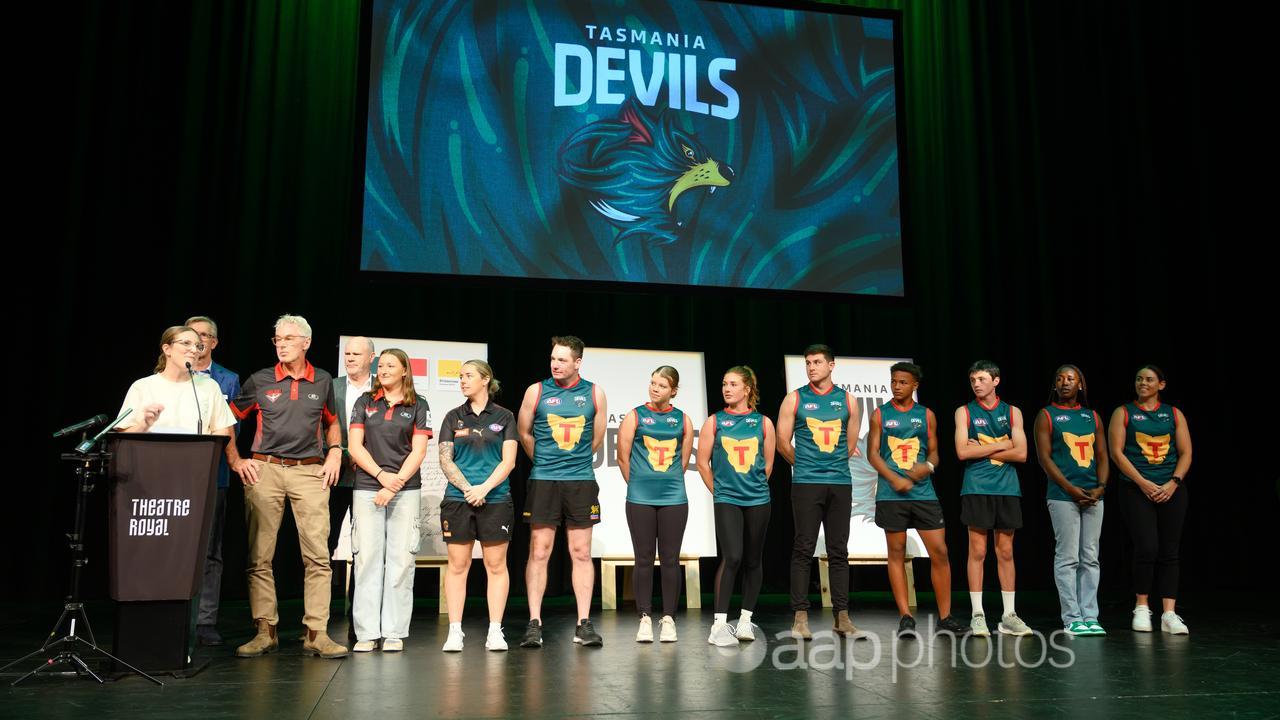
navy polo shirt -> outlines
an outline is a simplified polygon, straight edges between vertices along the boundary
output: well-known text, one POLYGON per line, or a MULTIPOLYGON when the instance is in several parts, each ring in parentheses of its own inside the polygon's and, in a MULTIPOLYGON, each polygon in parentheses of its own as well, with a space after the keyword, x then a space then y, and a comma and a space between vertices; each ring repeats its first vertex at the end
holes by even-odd
MULTIPOLYGON (((380 389, 377 394, 363 393, 353 407, 349 429, 361 428, 364 432, 364 446, 381 469, 391 473, 398 472, 412 451, 413 438, 419 435, 432 436, 430 411, 426 399, 419 396, 413 405, 390 404, 380 389)), ((357 465, 355 472, 354 490, 378 490, 383 487, 376 478, 357 465)), ((417 467, 412 477, 407 480, 404 489, 416 489, 421 487, 421 470, 417 467)))
POLYGON ((244 384, 239 397, 230 403, 233 414, 242 421, 255 411, 260 412, 252 448, 252 452, 292 459, 323 458, 322 429, 337 420, 336 405, 331 374, 307 362, 302 377, 291 377, 282 364, 256 371, 244 384))
MULTIPOLYGON (((501 461, 503 443, 508 440, 517 440, 517 431, 514 416, 510 410, 490 401, 479 414, 474 412, 469 401, 449 411, 442 424, 440 442, 454 442, 454 461, 469 484, 478 485, 486 481, 501 461)), ((509 479, 505 479, 491 490, 486 497, 486 502, 503 502, 510 498, 509 479)), ((463 492, 451 483, 445 489, 445 499, 466 501, 463 492)))

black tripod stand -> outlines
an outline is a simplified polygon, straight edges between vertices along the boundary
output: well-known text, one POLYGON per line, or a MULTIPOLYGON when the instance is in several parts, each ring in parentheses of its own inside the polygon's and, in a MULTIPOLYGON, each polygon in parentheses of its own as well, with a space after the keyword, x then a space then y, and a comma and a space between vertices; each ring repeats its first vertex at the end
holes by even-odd
POLYGON ((84 531, 86 504, 95 482, 105 476, 110 454, 105 452, 62 454, 60 459, 76 463, 77 495, 74 530, 67 534, 71 557, 70 589, 62 613, 41 647, 1 668, 0 673, 32 657, 45 656, 45 661, 11 683, 12 687, 37 674, 54 672, 54 668, 69 666, 58 674, 73 674, 81 677, 88 676, 100 683, 104 680, 91 669, 77 651, 86 647, 88 652, 98 654, 163 687, 161 681, 111 654, 98 646, 83 604, 80 600, 80 576, 82 567, 87 563, 84 546, 84 531), (67 635, 59 638, 58 634, 64 623, 68 623, 67 635), (87 639, 77 633, 77 623, 82 623, 87 639))

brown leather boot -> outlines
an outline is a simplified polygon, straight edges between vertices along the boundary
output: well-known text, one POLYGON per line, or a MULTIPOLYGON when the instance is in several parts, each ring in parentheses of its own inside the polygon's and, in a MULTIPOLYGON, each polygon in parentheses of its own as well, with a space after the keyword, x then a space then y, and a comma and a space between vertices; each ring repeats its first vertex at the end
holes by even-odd
POLYGON ((255 657, 276 651, 279 645, 276 626, 272 625, 265 619, 256 619, 257 633, 249 642, 236 648, 236 656, 241 657, 255 657))
POLYGON ((332 659, 345 657, 348 653, 348 648, 338 644, 328 637, 327 632, 321 631, 307 630, 307 638, 303 644, 304 649, 312 654, 321 656, 323 658, 332 659))
POLYGON ((807 611, 801 610, 795 612, 791 631, 792 637, 798 639, 809 640, 813 638, 809 627, 808 620, 807 611))
POLYGON ((836 613, 834 627, 834 631, 841 636, 859 639, 865 637, 865 633, 861 631, 853 624, 847 611, 842 610, 836 613))

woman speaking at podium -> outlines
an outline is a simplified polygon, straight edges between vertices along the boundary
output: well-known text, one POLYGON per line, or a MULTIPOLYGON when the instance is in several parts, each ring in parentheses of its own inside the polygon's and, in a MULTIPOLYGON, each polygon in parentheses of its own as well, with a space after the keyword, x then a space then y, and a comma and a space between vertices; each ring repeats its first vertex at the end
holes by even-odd
MULTIPOLYGON (((203 346, 199 334, 188 326, 173 326, 163 332, 160 342, 160 353, 154 373, 134 382, 129 389, 120 412, 130 411, 116 428, 124 432, 151 432, 224 435, 232 438, 235 420, 218 384, 208 376, 192 374, 191 368, 203 346)), ((227 447, 235 448, 232 441, 227 447)))

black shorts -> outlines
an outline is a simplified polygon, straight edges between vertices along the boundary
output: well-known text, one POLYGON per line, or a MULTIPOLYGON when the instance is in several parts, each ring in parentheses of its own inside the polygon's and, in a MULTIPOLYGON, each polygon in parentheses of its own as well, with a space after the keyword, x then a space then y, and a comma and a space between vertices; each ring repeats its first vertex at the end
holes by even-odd
POLYGON ((523 516, 525 522, 532 524, 574 527, 590 527, 600 522, 599 486, 595 480, 562 481, 558 480, 529 480, 527 487, 527 493, 523 516))
POLYGON ((968 527, 989 530, 1013 530, 1021 528, 1023 523, 1022 516, 1021 498, 1017 496, 999 495, 965 494, 961 496, 961 522, 968 527))
POLYGON ((935 530, 944 528, 944 520, 940 503, 935 500, 929 501, 876 501, 875 524, 885 530, 892 532, 904 532, 911 527, 920 530, 935 530))
POLYGON ((511 500, 489 503, 476 507, 464 501, 445 499, 440 504, 440 516, 442 535, 446 543, 470 544, 477 540, 483 543, 494 543, 509 542, 514 524, 514 508, 511 500))

